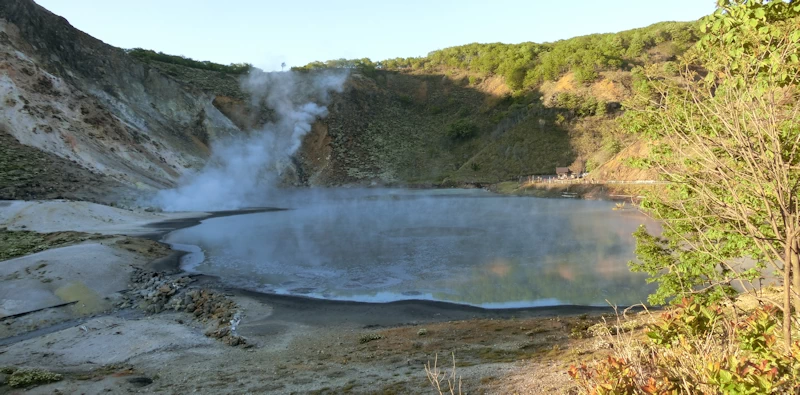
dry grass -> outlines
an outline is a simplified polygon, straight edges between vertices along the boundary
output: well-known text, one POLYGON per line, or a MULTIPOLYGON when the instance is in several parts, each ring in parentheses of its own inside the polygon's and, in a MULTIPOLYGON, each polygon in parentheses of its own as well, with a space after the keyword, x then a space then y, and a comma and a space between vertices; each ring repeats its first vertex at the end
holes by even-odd
POLYGON ((449 394, 453 395, 457 394, 462 395, 462 382, 461 377, 456 377, 456 366, 455 355, 453 352, 452 357, 453 364, 449 374, 442 370, 438 366, 438 354, 435 355, 433 364, 429 361, 425 366, 426 375, 431 385, 440 395, 449 394), (446 380, 447 387, 443 388, 443 385, 446 380))
POLYGON ((637 141, 624 149, 612 158, 597 168, 592 171, 590 177, 599 180, 616 180, 620 181, 641 180, 654 180, 658 179, 658 171, 651 169, 639 169, 628 166, 625 161, 629 158, 642 158, 647 156, 650 151, 650 147, 646 141, 637 141))
POLYGON ((561 92, 576 93, 588 96, 592 96, 607 102, 621 102, 631 96, 631 90, 625 86, 630 86, 631 73, 627 71, 605 71, 600 73, 600 77, 594 82, 590 84, 580 84, 575 81, 574 73, 568 72, 556 81, 546 81, 541 85, 540 90, 547 103, 550 104, 549 100, 554 96, 561 92))
POLYGON ((78 151, 77 147, 78 147, 77 141, 74 135, 68 134, 62 134, 62 138, 66 144, 70 147, 70 150, 74 153, 78 151))

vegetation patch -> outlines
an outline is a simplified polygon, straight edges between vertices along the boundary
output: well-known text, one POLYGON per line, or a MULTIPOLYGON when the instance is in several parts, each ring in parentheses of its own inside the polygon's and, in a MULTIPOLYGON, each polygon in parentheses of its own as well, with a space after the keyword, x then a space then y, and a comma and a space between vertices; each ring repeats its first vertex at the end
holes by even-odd
MULTIPOLYGON (((501 75, 510 89, 516 90, 533 88, 545 81, 556 80, 565 73, 572 72, 579 83, 586 83, 595 80, 603 70, 620 70, 649 61, 668 59, 687 50, 697 39, 699 26, 695 23, 663 22, 643 28, 609 34, 595 34, 544 44, 529 42, 518 44, 480 44, 476 43, 437 50, 424 57, 397 58, 374 62, 367 59, 342 59, 310 63, 300 69, 337 68, 378 68, 386 70, 418 70, 433 71, 439 69, 452 69, 469 71, 479 75, 501 75)), ((478 76, 473 76, 468 79, 471 86, 479 82, 478 76)))
POLYGON ((464 357, 470 356, 480 361, 480 363, 504 363, 530 359, 539 353, 537 349, 531 348, 512 350, 488 347, 480 348, 473 351, 464 353, 464 357))
POLYGON ((220 96, 243 100, 247 98, 247 94, 241 89, 240 75, 218 71, 199 68, 188 67, 180 64, 166 63, 156 60, 150 60, 148 64, 175 79, 191 87, 220 96))
POLYGON ((35 386, 59 381, 63 379, 63 375, 40 369, 16 369, 9 377, 7 382, 10 387, 19 388, 35 386))
POLYGON ((126 50, 127 54, 144 62, 156 61, 169 64, 174 64, 190 68, 220 72, 230 74, 247 74, 253 67, 250 63, 234 63, 227 65, 220 64, 208 61, 199 61, 183 56, 170 55, 160 52, 139 48, 126 50))
POLYGON ((608 104, 591 96, 586 97, 569 92, 562 92, 557 95, 554 101, 554 106, 566 109, 573 116, 584 117, 598 115, 606 115, 608 104))
POLYGON ((743 314, 734 309, 719 305, 707 306, 694 299, 684 299, 678 306, 662 314, 658 320, 646 326, 645 338, 637 338, 637 330, 625 335, 627 328, 619 328, 610 332, 598 331, 601 337, 609 338, 615 352, 604 360, 574 365, 568 371, 586 393, 646 393, 653 394, 682 393, 732 393, 736 394, 765 393, 797 393, 800 388, 800 361, 796 356, 800 350, 800 343, 794 343, 791 354, 782 352, 777 335, 781 315, 775 308, 755 309, 743 314))
MULTIPOLYGON (((103 199, 108 199, 108 194, 104 192, 105 188, 113 188, 119 184, 101 175, 93 173, 70 161, 53 154, 19 143, 17 139, 0 128, 0 199, 23 200, 46 199, 60 199, 64 198, 80 200, 97 201, 103 199)), ((42 130, 45 126, 39 126, 37 130, 42 130)))
POLYGON ((96 238, 106 236, 101 236, 78 232, 65 232, 41 233, 30 231, 10 231, 4 228, 0 228, 0 261, 31 254, 53 248, 74 244, 96 238))
POLYGON ((450 124, 445 131, 445 135, 449 138, 453 140, 459 141, 468 139, 476 135, 478 128, 475 124, 467 119, 460 119, 450 124))
POLYGON ((368 343, 372 341, 383 339, 383 336, 379 334, 373 333, 369 333, 371 334, 366 334, 361 336, 359 339, 359 343, 362 344, 368 343))
MULTIPOLYGON (((629 101, 622 125, 651 143, 651 151, 634 161, 638 166, 653 169, 670 183, 662 194, 647 194, 642 208, 662 223, 663 232, 655 236, 642 227, 635 233, 637 261, 629 263, 632 270, 647 273, 659 288, 649 298, 650 303, 674 305, 642 331, 621 327, 606 334, 614 353, 604 360, 574 365, 568 372, 587 394, 685 394, 705 393, 732 394, 800 394, 800 344, 797 340, 800 311, 800 239, 799 192, 800 168, 800 61, 797 54, 800 50, 800 6, 794 2, 757 0, 718 2, 718 11, 700 21, 700 30, 705 34, 694 48, 678 59, 678 68, 649 66, 634 71, 635 96, 629 101), (776 290, 761 286, 765 280, 778 283, 776 290), (747 307, 742 298, 751 298, 758 302, 747 307), (742 296, 739 289, 749 290, 742 296)), ((603 328, 591 327, 592 332, 603 333, 603 328)))

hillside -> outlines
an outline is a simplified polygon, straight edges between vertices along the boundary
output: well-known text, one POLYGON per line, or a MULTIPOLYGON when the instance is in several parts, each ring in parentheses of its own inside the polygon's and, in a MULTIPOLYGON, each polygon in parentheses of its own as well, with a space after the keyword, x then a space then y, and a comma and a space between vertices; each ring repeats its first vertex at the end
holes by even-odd
MULTIPOLYGON (((70 166, 82 169, 79 173, 95 173, 109 181, 105 185, 117 191, 151 190, 170 186, 188 169, 202 166, 208 154, 208 144, 215 137, 239 132, 238 128, 211 105, 212 96, 197 90, 186 89, 167 76, 127 55, 123 50, 109 46, 75 29, 64 19, 51 13, 29 0, 9 0, 0 3, 0 67, 0 132, 22 144, 63 159, 70 166)), ((1 190, 0 198, 25 198, 50 197, 62 189, 60 182, 52 182, 47 193, 1 190)), ((15 170, 19 179, 37 177, 34 168, 23 166, 15 170)), ((87 191, 84 197, 106 198, 107 193, 87 191)), ((85 183, 75 181, 80 190, 85 183)))
MULTIPOLYGON (((454 185, 495 183, 530 175, 552 175, 556 166, 570 166, 575 171, 591 171, 606 163, 601 178, 613 174, 621 180, 654 177, 625 170, 622 158, 608 162, 635 141, 616 124, 623 101, 630 96, 634 80, 631 70, 654 63, 673 68, 673 59, 691 46, 697 38, 696 23, 667 22, 615 34, 597 34, 546 44, 472 44, 431 52, 427 57, 383 60, 375 63, 368 59, 330 60, 292 69, 306 74, 328 69, 346 69, 352 73, 345 92, 335 97, 329 116, 314 126, 295 162, 294 183, 303 185, 384 184, 454 185)), ((185 59, 168 59, 162 54, 161 61, 149 59, 150 64, 189 86, 218 94, 214 104, 244 129, 253 128, 253 111, 245 106, 246 96, 235 89, 231 72, 209 72, 198 61, 198 67, 187 67, 185 59)))
MULTIPOLYGON (((547 44, 472 44, 435 51, 424 58, 319 62, 294 70, 299 75, 312 75, 328 68, 348 68, 350 75, 342 92, 333 94, 327 117, 316 122, 283 177, 285 182, 296 185, 345 185, 349 184, 430 185, 490 184, 530 175, 552 174, 556 166, 571 166, 575 171, 592 170, 604 164, 602 175, 629 173, 616 169, 625 159, 609 160, 635 142, 616 125, 622 103, 630 94, 634 81, 630 70, 640 65, 662 63, 665 67, 695 39, 694 24, 663 23, 627 32, 586 36, 547 44)), ((11 0, 0 3, 0 56, 2 60, 0 130, 11 143, 31 147, 66 161, 77 172, 73 183, 46 181, 49 192, 43 193, 19 180, 35 180, 41 172, 33 166, 14 166, 12 179, 0 197, 80 196, 84 199, 99 199, 113 190, 123 197, 172 186, 183 174, 203 166, 215 141, 227 136, 246 136, 274 118, 272 109, 262 103, 254 106, 240 81, 252 68, 248 64, 219 65, 140 49, 124 50, 109 46, 73 28, 68 22, 28 0, 11 0)))
MULTIPOLYGON (((547 44, 473 44, 436 51, 424 58, 397 59, 375 62, 365 59, 316 62, 292 69, 303 74, 329 69, 348 69, 351 75, 344 92, 334 97, 329 116, 316 124, 296 159, 293 183, 302 185, 383 184, 459 185, 464 184, 484 184, 516 179, 522 176, 552 174, 557 166, 570 166, 576 171, 592 170, 606 163, 634 142, 617 124, 622 102, 630 96, 634 80, 631 69, 652 63, 671 67, 672 61, 696 40, 695 24, 668 22, 616 34, 593 35, 547 44), (513 79, 524 74, 524 84, 513 79)), ((252 129, 259 124, 254 119, 264 119, 263 112, 248 108, 246 95, 236 89, 231 72, 213 72, 200 67, 187 67, 182 59, 170 60, 162 57, 163 61, 148 59, 149 63, 187 86, 216 94, 214 105, 243 129, 252 129)), ((625 160, 619 159, 605 166, 604 175, 614 174, 621 179, 652 175, 634 174, 620 167, 625 160)))

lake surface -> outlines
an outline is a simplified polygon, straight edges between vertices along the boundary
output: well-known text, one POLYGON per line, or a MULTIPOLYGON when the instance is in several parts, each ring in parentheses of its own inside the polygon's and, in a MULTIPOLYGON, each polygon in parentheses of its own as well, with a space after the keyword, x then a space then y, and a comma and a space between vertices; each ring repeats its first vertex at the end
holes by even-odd
POLYGON ((305 190, 264 203, 271 206, 286 207, 290 210, 209 219, 197 226, 176 231, 168 235, 165 241, 182 245, 194 245, 197 252, 184 257, 185 270, 216 276, 227 284, 256 291, 352 301, 381 302, 411 299, 427 299, 495 308, 565 305, 628 305, 643 302, 655 286, 645 283, 645 275, 629 273, 627 262, 634 258, 634 241, 631 235, 639 225, 649 221, 635 210, 614 211, 612 202, 566 199, 545 199, 499 196, 482 191, 448 190, 426 191, 390 190, 305 190))

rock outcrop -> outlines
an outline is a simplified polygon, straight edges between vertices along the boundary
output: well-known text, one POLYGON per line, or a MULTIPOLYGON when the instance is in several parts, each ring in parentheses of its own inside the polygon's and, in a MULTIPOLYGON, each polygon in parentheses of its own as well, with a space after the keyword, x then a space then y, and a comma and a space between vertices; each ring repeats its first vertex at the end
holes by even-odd
POLYGON ((74 28, 63 18, 53 14, 29 0, 4 0, 0 6, 0 133, 10 134, 20 143, 54 154, 90 171, 103 174, 124 185, 141 189, 163 188, 174 184, 175 180, 188 169, 200 167, 208 155, 208 142, 217 136, 239 133, 240 129, 212 105, 214 96, 186 86, 126 54, 124 50, 106 44, 74 28))

